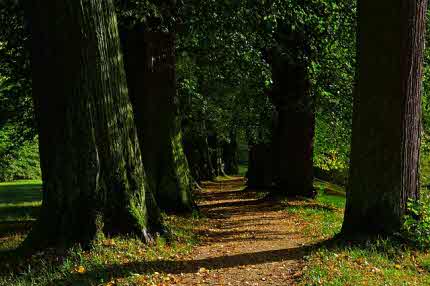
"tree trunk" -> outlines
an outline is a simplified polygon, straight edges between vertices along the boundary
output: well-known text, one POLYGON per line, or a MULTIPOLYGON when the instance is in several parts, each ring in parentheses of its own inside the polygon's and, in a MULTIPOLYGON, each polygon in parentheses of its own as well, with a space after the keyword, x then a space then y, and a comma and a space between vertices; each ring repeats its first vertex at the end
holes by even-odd
POLYGON ((43 203, 40 219, 24 243, 24 248, 37 249, 48 247, 68 247, 78 242, 86 248, 100 234, 131 234, 149 240, 148 232, 157 230, 162 226, 158 208, 147 186, 131 105, 129 100, 113 4, 111 0, 81 0, 65 1, 49 0, 43 1, 32 1, 28 8, 32 32, 32 60, 33 94, 39 130, 41 165, 43 176, 43 203))
POLYGON ((222 147, 222 157, 224 164, 224 172, 228 175, 237 175, 239 172, 239 168, 238 147, 236 135, 233 131, 230 135, 230 142, 225 142, 222 147))
POLYGON ((176 94, 175 38, 174 34, 157 32, 145 32, 143 28, 137 27, 131 31, 127 31, 124 40, 124 44, 127 79, 134 111, 141 146, 145 146, 142 151, 144 164, 152 190, 154 190, 158 204, 163 210, 177 212, 188 212, 192 211, 194 204, 191 193, 191 176, 188 164, 182 146, 182 135, 178 113, 176 94))
POLYGON ((249 189, 271 189, 273 182, 273 171, 272 167, 273 165, 272 158, 273 158, 272 154, 273 150, 269 144, 259 143, 261 144, 256 144, 250 147, 248 168, 247 177, 248 180, 247 185, 249 189))
POLYGON ((392 2, 388 0, 375 1, 361 0, 358 7, 359 15, 358 58, 359 69, 356 91, 354 97, 353 134, 349 185, 343 230, 344 234, 392 234, 400 229, 408 200, 416 200, 419 196, 419 153, 421 125, 421 87, 425 24, 427 4, 426 0, 392 2))
POLYGON ((191 173, 193 178, 198 182, 205 180, 212 180, 215 175, 215 171, 212 164, 207 137, 207 131, 204 122, 201 126, 200 130, 196 130, 195 126, 190 126, 186 127, 186 132, 184 136, 184 149, 187 159, 189 163, 191 173))
POLYGON ((225 176, 223 159, 222 156, 222 149, 219 142, 217 135, 212 133, 208 135, 208 140, 207 138, 209 148, 211 164, 213 168, 215 177, 216 176, 225 176))
MULTIPOLYGON (((274 86, 273 93, 273 98, 277 111, 277 122, 275 130, 273 132, 273 146, 279 148, 273 152, 279 158, 275 158, 279 191, 281 195, 296 195, 308 197, 313 197, 315 193, 313 186, 313 150, 315 119, 313 100, 311 94, 306 61, 301 58, 300 54, 296 55, 293 53, 294 58, 289 58, 279 51, 275 50, 273 54, 274 58, 272 65, 274 86)), ((303 44, 298 39, 303 38, 293 33, 291 43, 287 43, 286 49, 291 49, 297 47, 303 50, 303 44)))

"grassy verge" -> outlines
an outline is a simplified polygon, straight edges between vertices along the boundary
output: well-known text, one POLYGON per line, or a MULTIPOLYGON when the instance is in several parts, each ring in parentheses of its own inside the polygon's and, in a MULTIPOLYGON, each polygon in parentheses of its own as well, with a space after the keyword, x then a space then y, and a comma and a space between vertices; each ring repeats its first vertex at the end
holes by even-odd
POLYGON ((16 286, 21 285, 156 285, 176 284, 175 278, 165 273, 174 273, 175 269, 199 240, 193 231, 201 220, 195 216, 189 217, 165 216, 165 221, 172 233, 173 239, 168 242, 162 237, 157 238, 156 244, 149 246, 134 238, 128 237, 107 238, 96 243, 90 251, 84 251, 78 247, 66 253, 59 253, 50 250, 38 253, 28 258, 14 257, 13 251, 24 239, 37 215, 41 197, 40 182, 34 181, 23 181, 19 182, 0 184, 0 285, 16 286))
POLYGON ((239 164, 239 174, 237 175, 241 176, 245 176, 248 170, 248 165, 246 164, 239 164))
POLYGON ((10 183, 0 183, 0 224, 23 222, 33 221, 37 214, 38 210, 41 204, 42 195, 41 188, 41 182, 36 180, 27 180, 23 181, 18 181, 10 183))
MULTIPOLYGON (((328 194, 324 191, 328 186, 323 182, 316 182, 316 187, 320 191, 315 201, 289 201, 287 211, 297 214, 303 221, 306 233, 317 244, 306 257, 302 275, 300 285, 399 285, 430 285, 430 252, 413 249, 393 239, 387 240, 382 239, 365 242, 361 244, 352 244, 347 241, 337 241, 332 239, 335 234, 339 233, 342 223, 345 199, 340 188, 336 187, 336 195, 328 194)), ((329 186, 331 190, 334 186, 329 186)))

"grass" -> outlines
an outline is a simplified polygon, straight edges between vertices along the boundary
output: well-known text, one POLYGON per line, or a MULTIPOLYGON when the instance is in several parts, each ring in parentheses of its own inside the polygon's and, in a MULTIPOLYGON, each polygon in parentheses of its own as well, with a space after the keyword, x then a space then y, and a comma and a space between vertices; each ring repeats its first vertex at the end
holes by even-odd
POLYGON ((197 223, 196 219, 165 216, 166 223, 170 228, 174 237, 174 242, 168 243, 162 238, 158 238, 154 245, 149 246, 137 239, 130 237, 117 237, 112 239, 108 238, 97 242, 90 251, 84 251, 78 247, 71 250, 65 254, 59 254, 52 251, 41 252, 22 262, 22 258, 17 262, 9 258, 10 263, 6 265, 6 271, 0 270, 0 285, 97 285, 165 285, 166 281, 175 282, 170 275, 164 274, 168 267, 174 267, 175 263, 171 263, 174 259, 188 254, 192 247, 198 241, 192 230, 193 226, 197 223))
POLYGON ((314 185, 318 191, 317 197, 313 200, 293 200, 285 202, 287 205, 286 211, 296 215, 301 219, 304 226, 304 233, 311 236, 315 239, 327 239, 333 236, 340 231, 343 218, 343 212, 345 204, 345 196, 341 187, 336 187, 340 194, 333 195, 329 195, 325 193, 324 185, 317 181, 314 185))
POLYGON ((376 285, 430 285, 430 251, 420 251, 393 239, 378 239, 357 244, 353 244, 347 241, 336 240, 332 239, 340 231, 342 222, 345 202, 344 190, 340 187, 317 181, 315 185, 319 191, 315 201, 288 201, 287 211, 292 212, 299 216, 306 226, 305 231, 317 245, 307 255, 301 278, 300 285, 376 285), (327 187, 336 191, 335 195, 324 192, 327 187))
POLYGON ((41 182, 36 180, 26 180, 7 183, 0 183, 0 252, 8 251, 17 247, 24 238, 26 234, 37 217, 40 208, 42 196, 41 187, 41 182))
MULTIPOLYGON (((23 285, 159 285, 180 284, 176 279, 167 273, 175 273, 174 269, 180 261, 187 257, 193 247, 199 241, 194 228, 203 220, 195 216, 187 217, 165 216, 165 220, 173 234, 173 240, 169 243, 162 238, 157 238, 157 243, 152 246, 145 245, 140 240, 130 237, 105 238, 97 242, 90 251, 83 251, 77 247, 66 253, 56 253, 52 251, 41 252, 27 259, 16 259, 7 252, 15 249, 24 238, 36 216, 41 197, 39 181, 20 181, 0 184, 0 285, 18 286, 23 285)), ((430 252, 418 250, 392 239, 378 239, 357 244, 332 239, 341 230, 345 200, 345 192, 341 187, 316 180, 315 186, 319 192, 315 200, 286 200, 286 211, 292 213, 301 221, 305 235, 316 245, 310 248, 306 256, 299 285, 430 285, 430 252)))
POLYGON ((430 257, 428 253, 418 252, 404 248, 394 241, 382 239, 365 243, 359 246, 354 246, 343 243, 336 244, 330 247, 321 247, 309 256, 302 280, 302 285, 394 285, 430 285, 430 276, 427 268, 430 257))
POLYGON ((239 174, 237 175, 241 176, 245 176, 248 170, 248 165, 246 164, 239 164, 239 174))
POLYGON ((57 253, 52 250, 38 253, 26 259, 14 256, 12 251, 18 247, 25 237, 37 216, 37 212, 41 203, 41 185, 39 181, 20 181, 0 184, 0 285, 16 286, 27 285, 152 285, 163 285, 167 282, 175 283, 174 278, 156 269, 165 269, 176 264, 171 262, 176 258, 186 256, 199 239, 193 231, 201 220, 198 216, 185 217, 171 216, 164 215, 165 222, 172 234, 172 240, 168 242, 163 237, 158 237, 155 244, 150 246, 133 237, 126 237, 106 238, 97 242, 90 251, 84 251, 77 247, 66 253, 57 253))
POLYGON ((25 180, 23 181, 18 181, 10 183, 0 183, 0 233, 1 231, 1 226, 7 223, 20 222, 25 222, 34 220, 38 213, 41 203, 42 197, 41 186, 41 182, 36 180, 25 180))

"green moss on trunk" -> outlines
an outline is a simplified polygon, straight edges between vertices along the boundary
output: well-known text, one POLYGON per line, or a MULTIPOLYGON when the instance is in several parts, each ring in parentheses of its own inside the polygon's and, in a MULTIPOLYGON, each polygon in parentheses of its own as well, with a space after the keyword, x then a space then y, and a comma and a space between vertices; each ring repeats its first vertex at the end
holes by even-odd
POLYGON ((148 200, 148 188, 142 163, 138 139, 133 119, 132 107, 129 101, 116 20, 112 0, 102 0, 45 1, 37 0, 31 2, 27 8, 31 19, 32 39, 33 94, 39 130, 40 150, 44 192, 41 217, 23 245, 26 248, 35 249, 54 246, 67 247, 78 242, 86 248, 100 234, 132 234, 149 240, 149 233, 162 225, 156 204, 148 200))
POLYGON ((139 138, 141 144, 144 163, 150 186, 154 193, 158 204, 163 210, 178 212, 191 212, 194 206, 191 192, 191 177, 187 161, 182 146, 182 137, 176 100, 175 38, 173 34, 154 32, 147 32, 138 25, 133 31, 124 31, 123 47, 125 52, 127 79, 137 125, 139 138))

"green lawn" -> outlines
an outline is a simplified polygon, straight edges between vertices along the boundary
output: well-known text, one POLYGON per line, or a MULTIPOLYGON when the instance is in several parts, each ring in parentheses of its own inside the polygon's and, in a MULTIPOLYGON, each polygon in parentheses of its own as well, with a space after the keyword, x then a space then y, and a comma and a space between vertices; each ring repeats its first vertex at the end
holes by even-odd
POLYGON ((351 285, 395 285, 430 285, 430 252, 415 249, 394 239, 379 239, 357 243, 352 243, 348 241, 331 239, 341 230, 345 201, 344 191, 341 187, 316 180, 315 185, 319 192, 315 201, 288 202, 287 211, 297 213, 306 225, 305 231, 311 236, 317 245, 311 249, 306 257, 300 285, 331 285, 336 286, 351 285), (323 190, 327 188, 337 191, 337 195, 327 195, 323 190))
POLYGON ((244 164, 239 164, 239 174, 237 175, 241 176, 245 176, 247 171, 248 171, 248 165, 244 164))
POLYGON ((156 245, 146 245, 140 240, 128 237, 105 238, 97 242, 90 251, 84 251, 78 248, 73 249, 66 253, 59 254, 49 250, 38 253, 29 258, 18 257, 13 252, 23 240, 37 217, 40 208, 42 196, 40 181, 19 181, 8 183, 0 183, 0 285, 16 286, 27 285, 140 285, 159 285, 170 278, 165 274, 157 274, 153 269, 166 267, 160 261, 167 261, 174 256, 188 253, 197 241, 197 237, 193 230, 200 220, 197 216, 190 217, 164 216, 164 220, 171 232, 173 241, 168 243, 162 238, 157 238, 156 245), (126 277, 114 280, 110 277, 126 277))
MULTIPOLYGON (((0 269, 0 285, 58 285, 110 285, 111 277, 125 277, 113 282, 122 285, 138 285, 143 281, 157 284, 168 279, 164 274, 156 275, 153 269, 164 268, 158 261, 165 261, 175 255, 188 253, 199 239, 193 229, 201 219, 164 216, 175 238, 173 243, 168 244, 160 238, 156 246, 148 246, 133 238, 119 238, 102 240, 90 251, 74 249, 66 255, 47 252, 37 254, 25 262, 21 259, 16 260, 6 252, 15 249, 24 238, 37 214, 41 198, 41 185, 39 181, 20 181, 12 183, 0 183, 0 263, 4 263, 0 269)), ((285 200, 285 211, 294 214, 302 223, 304 232, 316 246, 305 248, 306 254, 299 285, 394 285, 430 285, 430 252, 418 250, 394 240, 381 239, 353 244, 347 241, 332 239, 341 230, 345 201, 345 193, 342 187, 316 180, 315 184, 318 194, 315 200, 285 200)))
POLYGON ((17 247, 22 241, 36 219, 40 209, 42 197, 42 188, 41 181, 35 180, 25 180, 13 182, 0 183, 0 252, 8 251, 17 247))
POLYGON ((36 180, 19 181, 7 183, 0 183, 0 225, 5 223, 30 221, 36 218, 41 204, 42 196, 42 190, 41 182, 36 180))

